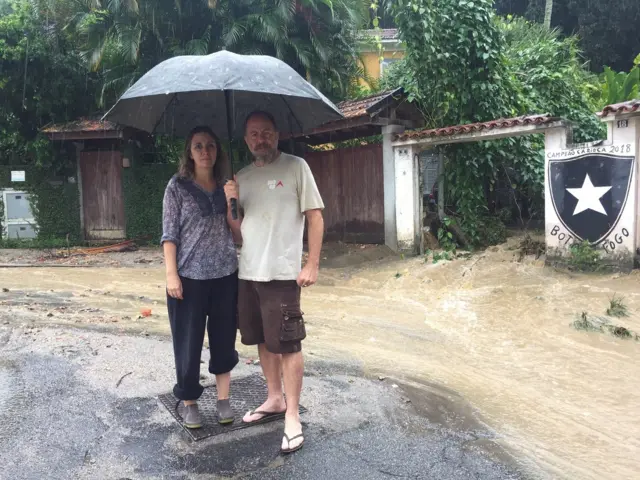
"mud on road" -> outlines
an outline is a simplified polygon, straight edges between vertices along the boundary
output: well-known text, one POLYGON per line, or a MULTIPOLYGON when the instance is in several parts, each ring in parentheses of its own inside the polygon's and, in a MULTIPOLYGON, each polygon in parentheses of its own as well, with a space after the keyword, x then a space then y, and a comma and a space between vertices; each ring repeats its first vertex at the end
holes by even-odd
MULTIPOLYGON (((380 247, 327 246, 318 285, 304 292, 302 307, 309 328, 304 351, 309 362, 329 359, 361 365, 363 375, 370 378, 385 377, 416 392, 414 398, 429 398, 436 387, 445 403, 470 405, 469 415, 452 416, 462 429, 467 417, 484 423, 497 435, 496 442, 522 461, 524 466, 545 478, 615 479, 635 477, 640 469, 640 419, 634 414, 640 399, 640 343, 601 333, 577 331, 570 324, 583 312, 603 316, 613 295, 623 296, 631 316, 614 320, 629 329, 640 333, 640 277, 636 271, 629 275, 576 275, 545 268, 543 261, 530 258, 517 262, 516 238, 507 244, 470 257, 435 265, 420 258, 399 258, 380 247)), ((106 255, 87 268, 10 268, 0 270, 0 286, 10 290, 0 294, 0 323, 40 328, 51 325, 91 328, 104 332, 159 335, 169 334, 164 295, 164 271, 159 249, 106 255), (150 317, 137 318, 144 307, 153 310, 150 317)), ((421 414, 442 421, 438 406, 426 406, 421 414)), ((238 345, 244 356, 255 356, 254 350, 238 345)), ((0 263, 9 263, 6 253, 0 251, 0 263)))

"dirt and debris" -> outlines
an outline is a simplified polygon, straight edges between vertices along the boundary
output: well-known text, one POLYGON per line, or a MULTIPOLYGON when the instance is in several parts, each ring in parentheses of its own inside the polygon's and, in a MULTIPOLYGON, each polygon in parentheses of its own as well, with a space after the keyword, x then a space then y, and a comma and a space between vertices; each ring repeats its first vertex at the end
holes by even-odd
MULTIPOLYGON (((302 300, 308 329, 307 354, 316 359, 335 359, 359 365, 375 379, 380 376, 411 383, 430 396, 424 385, 438 384, 467 399, 512 450, 549 470, 554 478, 606 479, 631 478, 640 470, 635 452, 640 445, 640 421, 627 413, 640 403, 640 386, 629 378, 640 378, 640 345, 626 336, 640 330, 640 271, 625 275, 567 273, 544 267, 544 256, 531 253, 519 261, 519 248, 526 239, 512 236, 506 244, 450 262, 426 263, 422 257, 400 257, 383 246, 332 244, 324 247, 319 284, 304 291, 302 300), (607 320, 612 335, 591 334, 571 328, 576 312, 597 312, 604 315, 613 295, 623 299, 629 315, 621 326, 607 320), (596 435, 599 449, 586 448, 596 435)), ((3 282, 12 291, 1 295, 0 321, 18 325, 27 323, 83 326, 93 330, 155 336, 170 335, 163 288, 165 275, 160 248, 96 255, 99 265, 80 269, 13 269, 10 282, 3 282), (136 321, 138 313, 158 301, 151 317, 136 321), (152 264, 134 262, 141 258, 155 260, 152 264)), ((242 355, 255 357, 255 349, 237 344, 242 355)), ((0 263, 15 252, 0 251, 0 263)), ((30 332, 28 342, 38 342, 40 336, 30 332)))
POLYGON ((152 267, 164 264, 162 250, 158 247, 138 247, 130 244, 126 244, 118 247, 103 247, 96 249, 89 249, 53 250, 45 251, 33 249, 0 249, 0 266, 36 266, 40 267, 49 266, 116 267, 152 267))
POLYGON ((610 320, 605 317, 589 315, 587 312, 582 312, 576 320, 572 324, 576 330, 581 330, 594 332, 609 333, 614 336, 623 339, 631 339, 640 340, 640 336, 627 328, 619 325, 612 324, 610 320))
POLYGON ((530 256, 534 256, 536 260, 545 254, 546 250, 546 246, 543 238, 535 238, 531 236, 531 234, 527 233, 522 240, 518 248, 518 261, 522 261, 525 257, 530 256))

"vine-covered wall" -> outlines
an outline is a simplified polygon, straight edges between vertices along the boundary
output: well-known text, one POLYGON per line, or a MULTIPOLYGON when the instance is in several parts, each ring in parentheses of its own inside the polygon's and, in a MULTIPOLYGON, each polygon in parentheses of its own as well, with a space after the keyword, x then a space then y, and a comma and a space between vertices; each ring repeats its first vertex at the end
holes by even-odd
MULTIPOLYGON (((69 183, 66 178, 52 184, 53 176, 47 169, 36 167, 13 166, 0 165, 0 189, 12 188, 16 190, 24 190, 30 194, 31 206, 38 227, 38 240, 42 245, 65 239, 69 235, 69 241, 74 244, 79 243, 82 238, 81 232, 79 191, 77 183, 69 183), (11 170, 25 170, 26 182, 11 183, 11 170)), ((1 215, 0 222, 5 217, 1 215)), ((7 228, 3 224, 1 228, 7 228)))
POLYGON ((175 165, 169 164, 143 164, 134 160, 131 167, 123 170, 123 190, 125 198, 125 212, 127 237, 158 245, 162 234, 162 212, 164 191, 169 180, 176 171, 175 165))

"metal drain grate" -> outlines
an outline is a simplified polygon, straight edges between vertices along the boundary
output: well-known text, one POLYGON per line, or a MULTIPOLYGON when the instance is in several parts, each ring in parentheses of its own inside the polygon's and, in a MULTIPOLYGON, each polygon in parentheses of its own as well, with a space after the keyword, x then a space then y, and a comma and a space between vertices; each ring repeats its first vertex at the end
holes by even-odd
MULTIPOLYGON (((216 415, 217 389, 215 385, 206 386, 202 395, 198 401, 199 410, 203 419, 203 427, 198 429, 187 429, 182 424, 182 418, 184 407, 181 401, 177 410, 178 399, 171 393, 158 396, 161 402, 192 439, 196 441, 228 432, 250 427, 256 424, 261 424, 284 419, 284 414, 273 416, 259 422, 248 424, 242 422, 242 418, 247 411, 256 408, 265 401, 267 394, 266 384, 259 374, 255 374, 231 380, 231 399, 230 403, 235 415, 235 423, 228 425, 221 425, 217 422, 216 415)), ((301 414, 307 412, 306 408, 301 405, 299 410, 301 414)))

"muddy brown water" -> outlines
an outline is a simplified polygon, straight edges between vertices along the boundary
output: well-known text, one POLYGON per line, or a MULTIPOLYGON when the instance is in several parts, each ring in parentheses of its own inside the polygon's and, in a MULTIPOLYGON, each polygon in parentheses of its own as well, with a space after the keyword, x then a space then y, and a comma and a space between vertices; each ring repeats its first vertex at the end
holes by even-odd
MULTIPOLYGON (((429 394, 428 385, 439 384, 472 404, 478 417, 500 435, 499 442, 547 478, 590 479, 640 479, 640 342, 615 338, 607 334, 576 331, 570 325, 582 311, 604 316, 610 297, 624 295, 631 317, 611 320, 640 334, 640 275, 579 275, 555 271, 532 259, 515 262, 512 239, 508 245, 461 260, 433 265, 420 258, 398 259, 377 248, 338 253, 327 260, 318 285, 304 292, 302 308, 309 326, 305 352, 316 357, 361 361, 370 375, 384 375, 429 394)), ((61 292, 72 292, 64 309, 54 302, 49 306, 46 301, 34 310, 43 321, 58 323, 99 323, 120 331, 168 332, 162 266, 153 265, 142 268, 30 268, 0 269, 0 287, 55 297, 61 292), (137 319, 142 307, 152 307, 153 317, 137 319), (98 312, 79 311, 89 305, 98 312)), ((9 308, 17 320, 26 307, 8 303, 0 308, 9 308)), ((254 349, 238 346, 243 354, 254 355, 254 349)))

